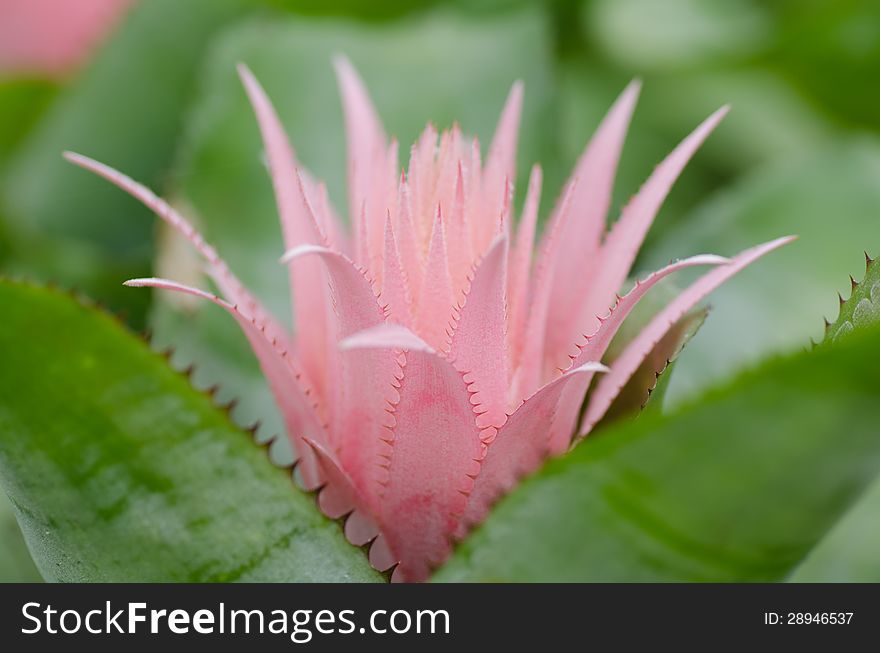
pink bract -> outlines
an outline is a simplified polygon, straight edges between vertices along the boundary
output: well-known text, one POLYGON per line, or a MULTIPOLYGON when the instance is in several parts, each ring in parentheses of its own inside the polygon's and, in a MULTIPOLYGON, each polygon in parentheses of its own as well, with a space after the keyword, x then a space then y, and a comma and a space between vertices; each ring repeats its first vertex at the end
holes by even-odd
POLYGON ((283 415, 306 487, 320 487, 319 506, 331 518, 347 515, 347 538, 356 545, 371 542, 370 561, 380 571, 395 566, 394 580, 421 581, 450 554, 451 542, 485 517, 492 503, 550 456, 562 453, 594 426, 653 347, 682 316, 730 276, 790 239, 779 239, 745 251, 731 259, 704 254, 677 261, 636 283, 626 295, 618 296, 649 227, 673 183, 694 152, 726 113, 724 108, 708 118, 661 163, 606 233, 615 170, 640 87, 630 83, 598 128, 556 204, 537 250, 534 246, 541 182, 541 168, 533 167, 523 209, 514 231, 512 192, 523 87, 514 83, 484 163, 478 141, 466 138, 457 126, 439 135, 430 125, 410 150, 407 171, 401 175, 396 141, 387 138, 362 82, 346 59, 336 60, 348 139, 349 230, 330 206, 325 187, 302 169, 262 88, 246 68, 239 70, 261 129, 280 214, 295 315, 295 332, 287 333, 233 275, 218 254, 173 208, 142 186, 102 164, 72 153, 67 158, 124 188, 180 231, 203 256, 221 297, 163 279, 135 279, 126 284, 171 289, 207 298, 231 313, 249 339, 283 415), (607 368, 600 363, 616 331, 639 300, 662 278, 691 265, 711 267, 655 317, 607 368), (588 387, 599 372, 582 420, 578 423, 588 387))
POLYGON ((86 61, 93 50, 110 32, 134 0, 1 0, 0 5, 0 74, 34 75, 56 77, 70 73, 86 61))

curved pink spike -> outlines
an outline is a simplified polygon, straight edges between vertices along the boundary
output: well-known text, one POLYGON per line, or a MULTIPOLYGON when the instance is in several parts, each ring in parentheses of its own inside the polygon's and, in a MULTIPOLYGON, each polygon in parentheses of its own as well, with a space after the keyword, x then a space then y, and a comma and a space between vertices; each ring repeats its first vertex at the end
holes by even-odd
POLYGON ((301 245, 286 252, 280 259, 281 263, 288 264, 310 256, 318 256, 323 262, 330 276, 331 286, 335 296, 334 304, 339 315, 339 338, 344 338, 353 333, 384 322, 384 316, 370 282, 361 270, 349 259, 344 255, 324 247, 312 245, 301 245))
MULTIPOLYGON (((348 254, 350 250, 350 244, 346 228, 329 199, 326 184, 322 181, 314 183, 314 192, 308 195, 316 197, 316 214, 320 219, 319 223, 327 238, 330 248, 343 253, 348 254)), ((302 177, 307 177, 303 172, 302 177)))
POLYGON ((477 252, 481 251, 489 243, 496 234, 497 222, 502 211, 508 193, 506 187, 509 181, 516 177, 516 155, 518 134, 522 111, 524 84, 520 81, 516 81, 511 88, 490 146, 485 166, 483 190, 485 203, 478 220, 472 225, 477 252))
POLYGON ((437 132, 434 126, 429 123, 423 131, 411 150, 410 162, 408 176, 412 200, 412 216, 418 235, 418 241, 426 253, 432 230, 435 205, 431 205, 433 185, 435 177, 435 151, 437 144, 437 132))
POLYGON ((518 362, 523 343, 528 297, 528 283, 537 222, 542 180, 542 170, 536 163, 531 171, 522 215, 518 226, 515 245, 509 272, 508 294, 509 300, 509 328, 511 352, 514 362, 518 362))
MULTIPOLYGON (((566 257, 566 264, 571 256, 576 264, 583 264, 578 258, 595 251, 604 232, 612 195, 614 182, 620 157, 631 120, 641 89, 641 81, 633 80, 627 86, 609 110, 596 130, 578 161, 571 178, 580 180, 572 201, 575 213, 578 217, 569 224, 565 234, 566 239, 560 254, 566 257)), ((581 271, 581 267, 571 269, 581 271)))
POLYGON ((515 410, 489 443, 480 471, 475 480, 462 521, 463 527, 468 528, 483 521, 494 501, 513 488, 523 476, 536 470, 547 457, 549 444, 549 424, 553 421, 562 393, 571 382, 598 372, 607 372, 608 368, 597 362, 591 362, 572 370, 544 386, 515 410))
MULTIPOLYGON (((623 322, 641 298, 658 282, 670 274, 685 268, 700 265, 718 265, 729 263, 729 259, 710 255, 700 255, 672 263, 637 283, 624 297, 620 298, 607 317, 597 320, 599 325, 592 335, 581 337, 586 342, 577 345, 578 353, 573 356, 569 353, 564 361, 559 361, 560 369, 575 368, 589 361, 602 359, 607 349, 623 322)), ((587 374, 572 382, 563 390, 555 416, 550 428, 550 454, 555 455, 563 453, 569 447, 583 403, 584 395, 593 376, 587 374)))
POLYGON ((508 380, 508 352, 506 314, 506 294, 508 245, 505 237, 497 239, 477 268, 451 340, 450 358, 457 369, 465 374, 465 378, 473 395, 471 400, 479 414, 476 424, 479 428, 500 427, 506 419, 508 380))
POLYGON ((114 169, 90 158, 71 152, 64 152, 64 156, 68 161, 105 179, 138 200, 183 236, 208 262, 208 272, 226 297, 235 304, 246 308, 253 317, 266 327, 272 337, 287 345, 288 338, 285 332, 255 298, 251 295, 219 256, 214 248, 207 244, 199 232, 182 216, 176 210, 146 187, 114 169))
POLYGON ((423 270, 422 248, 419 234, 413 221, 412 212, 412 198, 407 181, 402 174, 398 189, 397 216, 395 231, 399 245, 401 261, 409 283, 413 308, 417 303, 419 298, 416 294, 421 287, 423 270))
POLYGON ((452 193, 452 199, 444 206, 449 206, 449 219, 446 223, 449 260, 449 268, 455 296, 458 296, 467 283, 468 276, 472 270, 474 260, 469 228, 466 219, 466 208, 465 185, 461 159, 457 161, 455 180, 452 193))
POLYGON ((548 351, 553 358, 570 343, 578 326, 577 321, 581 316, 580 308, 592 285, 594 275, 587 272, 586 265, 592 265, 598 254, 600 240, 604 232, 612 196, 617 167, 628 129, 640 91, 641 83, 635 79, 624 90, 604 118, 578 161, 572 177, 580 180, 572 199, 572 219, 567 221, 560 237, 555 262, 556 272, 551 295, 552 312, 548 319, 547 340, 548 351))
POLYGON ((106 165, 88 157, 66 150, 63 155, 66 160, 103 178, 137 199, 187 239, 190 243, 206 260, 211 265, 216 265, 220 263, 220 259, 215 249, 206 243, 202 236, 192 225, 167 203, 146 187, 120 172, 106 165))
POLYGON ((743 251, 727 264, 714 269, 701 277, 689 286, 658 314, 650 322, 626 348, 614 362, 608 375, 601 379, 590 399, 579 432, 581 437, 587 434, 605 413, 622 388, 654 346, 684 314, 725 281, 764 255, 792 241, 794 237, 784 237, 743 251))
POLYGON ((645 294, 662 279, 680 270, 696 266, 717 266, 731 263, 730 259, 714 255, 698 255, 671 263, 636 283, 632 289, 617 301, 606 318, 597 318, 599 325, 595 332, 584 338, 584 345, 578 345, 579 352, 568 361, 568 366, 576 367, 587 361, 601 360, 625 319, 645 294))
POLYGON ((411 301, 407 277, 402 265, 399 251, 389 214, 386 220, 385 233, 385 248, 383 260, 383 285, 380 299, 386 304, 388 319, 404 325, 409 325, 412 319, 411 312, 411 301))
POLYGON ((538 389, 544 376, 544 349, 548 317, 550 309, 550 299, 555 269, 554 267, 558 241, 571 212, 571 201, 577 184, 576 180, 566 186, 559 211, 555 216, 543 240, 537 261, 531 289, 524 342, 518 368, 514 378, 513 399, 517 400, 530 395, 538 389))
POLYGON ((399 562, 400 580, 417 581, 426 579, 432 567, 439 565, 451 551, 450 539, 457 527, 482 456, 483 449, 466 385, 460 373, 447 361, 430 351, 410 349, 405 354, 406 361, 400 383, 400 400, 394 407, 395 426, 391 429, 391 450, 387 468, 388 476, 381 495, 380 526, 386 542, 371 548, 371 560, 378 568, 399 562))
POLYGON ((486 164, 487 171, 494 169, 503 177, 514 178, 515 172, 518 135, 522 112, 524 85, 520 79, 513 84, 509 93, 490 146, 486 164))
POLYGON ((471 142, 469 164, 469 168, 466 172, 465 180, 467 188, 465 210, 465 221, 468 226, 470 249, 472 254, 476 251, 477 245, 475 235, 474 225, 482 219, 481 213, 484 209, 483 195, 484 191, 480 144, 478 139, 474 137, 471 142))
POLYGON ((161 278, 142 278, 125 281, 125 285, 132 287, 151 287, 185 293, 208 300, 229 312, 237 321, 249 341, 284 419, 289 438, 301 462, 299 467, 305 485, 310 488, 320 485, 322 478, 311 448, 305 445, 303 438, 309 438, 316 442, 326 444, 328 440, 326 431, 321 423, 317 407, 308 397, 307 390, 301 383, 301 377, 287 353, 276 340, 269 337, 261 324, 235 306, 208 292, 161 278))
MULTIPOLYGON (((387 453, 387 432, 394 422, 387 409, 399 400, 396 388, 400 372, 396 357, 390 352, 378 350, 341 351, 339 355, 339 380, 335 385, 334 399, 329 407, 331 411, 331 440, 342 464, 370 509, 375 512, 379 486, 385 475, 377 465, 387 453)), ((369 281, 350 259, 341 254, 325 248, 313 246, 301 246, 287 252, 282 258, 282 262, 290 262, 306 256, 319 256, 328 272, 339 324, 336 340, 341 340, 359 332, 385 323, 384 315, 369 281)))
POLYGON ((210 292, 167 279, 156 277, 150 277, 146 278, 135 278, 124 281, 123 286, 137 288, 144 288, 148 287, 179 292, 207 300, 223 308, 234 315, 239 314, 238 309, 227 301, 210 292))
MULTIPOLYGON (((363 82, 347 58, 338 54, 333 61, 337 76, 343 107, 348 145, 349 209, 353 226, 364 220, 363 228, 354 230, 355 234, 364 233, 367 238, 366 250, 371 254, 381 255, 382 227, 385 215, 384 209, 376 217, 371 199, 377 176, 384 167, 381 162, 385 159, 386 139, 383 127, 363 82), (375 241, 371 247, 370 241, 375 241)), ((370 262, 368 257, 363 263, 370 262)))
POLYGON ((438 207, 434 222, 426 266, 416 312, 416 323, 419 332, 430 345, 439 350, 444 348, 448 340, 447 329, 452 318, 453 294, 448 266, 447 249, 444 224, 438 207))
MULTIPOLYGON (((726 105, 711 115, 675 148, 657 167, 638 192, 623 209, 620 218, 612 227, 602 247, 600 254, 584 273, 591 278, 588 294, 578 298, 581 308, 574 328, 589 322, 593 316, 607 311, 628 275, 633 262, 656 215, 675 181, 693 155, 729 110, 726 105)), ((568 337, 575 335, 569 332, 568 337)))
POLYGON ((456 123, 452 128, 441 133, 439 149, 436 158, 436 176, 431 201, 431 206, 442 205, 445 215, 451 215, 458 166, 461 156, 461 134, 460 129, 456 123))
MULTIPOLYGON (((322 231, 307 191, 311 184, 299 176, 297 161, 277 113, 257 80, 245 65, 239 64, 238 71, 256 116, 266 152, 281 223, 285 246, 288 250, 302 244, 325 245, 328 240, 322 231)), ((299 355, 307 374, 323 398, 327 395, 327 333, 332 331, 332 325, 326 323, 330 316, 324 282, 316 282, 324 277, 321 265, 315 261, 304 261, 289 269, 299 355), (312 323, 319 321, 316 329, 303 323, 307 320, 312 323)))
POLYGON ((238 64, 238 71, 256 116, 265 148, 283 230, 285 244, 288 249, 301 244, 325 245, 325 239, 313 212, 307 205, 307 199, 303 191, 303 184, 297 182, 297 162, 280 119, 262 87, 245 64, 238 64))

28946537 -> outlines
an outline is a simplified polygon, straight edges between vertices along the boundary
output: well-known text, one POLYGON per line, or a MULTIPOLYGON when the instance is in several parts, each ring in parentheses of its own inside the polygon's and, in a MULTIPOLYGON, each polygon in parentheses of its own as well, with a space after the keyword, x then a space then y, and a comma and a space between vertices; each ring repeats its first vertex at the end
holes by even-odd
POLYGON ((769 625, 849 625, 852 621, 854 612, 764 612, 764 624, 769 625))

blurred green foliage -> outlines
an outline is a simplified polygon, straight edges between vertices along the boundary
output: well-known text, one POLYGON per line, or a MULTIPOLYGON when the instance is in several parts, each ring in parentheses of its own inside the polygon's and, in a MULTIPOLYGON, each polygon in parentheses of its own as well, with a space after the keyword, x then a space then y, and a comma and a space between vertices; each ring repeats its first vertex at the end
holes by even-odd
MULTIPOLYGON (((548 206, 599 119, 629 79, 641 76, 645 88, 622 159, 611 220, 655 165, 698 122, 721 104, 732 103, 733 111, 687 169, 662 210, 637 267, 642 270, 671 258, 711 250, 725 255, 765 238, 796 232, 802 239, 713 296, 714 309, 700 333, 678 359, 668 398, 673 402, 773 351, 799 348, 821 333, 821 317, 836 315, 835 291, 848 292, 848 274, 859 276, 862 250, 878 253, 880 236, 880 4, 871 0, 407 0, 143 0, 85 70, 62 83, 10 79, 0 84, 0 272, 74 286, 122 311, 133 326, 154 325, 161 343, 181 346, 178 362, 197 361, 204 384, 222 378, 226 394, 245 396, 239 420, 273 413, 255 367, 232 323, 199 307, 182 312, 147 292, 121 289, 123 278, 149 274, 158 249, 153 218, 124 194, 61 162, 60 151, 71 148, 99 158, 178 200, 192 213, 256 292, 285 315, 284 278, 274 262, 280 252, 269 184, 260 165, 257 132, 231 65, 240 59, 250 64, 276 102, 303 162, 328 180, 340 212, 344 212, 342 123, 328 57, 333 50, 344 50, 362 70, 390 132, 399 135, 404 147, 424 122, 460 120, 464 129, 488 140, 495 115, 514 76, 527 81, 521 171, 538 159, 548 172, 543 204, 548 206)), ((880 493, 841 525, 824 558, 811 560, 810 579, 880 579, 880 543, 876 527, 880 493)), ((21 560, 21 545, 0 507, 0 560, 21 560)))

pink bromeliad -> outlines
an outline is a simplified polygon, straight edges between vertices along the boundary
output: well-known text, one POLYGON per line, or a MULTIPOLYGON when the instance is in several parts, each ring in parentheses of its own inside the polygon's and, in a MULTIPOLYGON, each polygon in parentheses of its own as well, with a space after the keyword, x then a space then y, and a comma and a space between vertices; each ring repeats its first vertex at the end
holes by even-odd
POLYGON ((619 296, 644 237, 677 175, 727 111, 721 108, 697 128, 657 168, 606 233, 615 170, 639 90, 637 82, 628 86, 600 124, 551 214, 536 252, 534 248, 542 169, 533 166, 521 214, 514 230, 512 190, 523 90, 518 82, 510 92, 484 163, 478 141, 466 139, 457 126, 439 135, 430 125, 411 149, 407 171, 401 175, 396 141, 388 141, 362 82, 346 59, 336 60, 348 138, 350 233, 336 217, 323 186, 303 171, 262 88, 246 68, 239 70, 262 132, 280 215, 295 314, 295 333, 287 333, 237 280, 214 249, 175 210, 144 187, 104 165, 73 153, 65 156, 130 192, 183 234, 202 255, 221 296, 159 278, 135 279, 126 284, 175 290, 203 297, 226 309, 239 323, 261 364, 300 460, 299 472, 306 487, 321 487, 318 504, 329 517, 347 516, 345 534, 356 546, 371 542, 370 561, 380 571, 396 566, 394 580, 421 581, 450 553, 451 541, 485 518, 491 504, 549 456, 562 454, 593 428, 657 342, 696 304, 732 275, 789 239, 774 240, 729 258, 703 254, 675 262, 636 283, 624 296, 619 296), (637 302, 661 279, 691 265, 711 268, 662 309, 607 368, 601 363, 610 342, 637 302), (586 392, 597 374, 584 410, 586 392))

